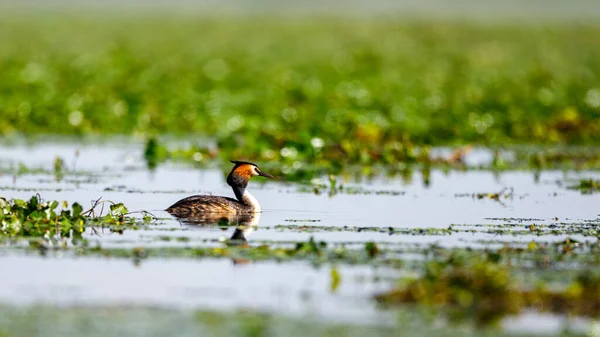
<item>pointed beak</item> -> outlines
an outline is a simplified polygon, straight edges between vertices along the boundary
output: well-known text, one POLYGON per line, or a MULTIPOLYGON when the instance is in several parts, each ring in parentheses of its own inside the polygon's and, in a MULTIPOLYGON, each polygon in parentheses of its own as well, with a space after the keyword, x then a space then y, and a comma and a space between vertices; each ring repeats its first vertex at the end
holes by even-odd
POLYGON ((268 178, 273 179, 275 178, 271 175, 262 171, 258 171, 259 176, 262 176, 268 178))

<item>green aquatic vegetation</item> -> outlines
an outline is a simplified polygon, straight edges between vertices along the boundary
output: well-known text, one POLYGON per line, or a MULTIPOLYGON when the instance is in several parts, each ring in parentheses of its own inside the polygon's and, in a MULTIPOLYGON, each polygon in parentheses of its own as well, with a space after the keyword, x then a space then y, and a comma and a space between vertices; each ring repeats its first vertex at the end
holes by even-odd
POLYGON ((578 241, 569 239, 559 242, 525 242, 512 244, 505 242, 487 241, 482 244, 486 247, 500 244, 501 249, 479 248, 444 248, 434 244, 428 245, 380 242, 362 242, 328 243, 311 238, 307 241, 265 241, 249 240, 243 243, 219 238, 210 239, 206 238, 194 239, 176 234, 172 236, 158 235, 150 237, 168 244, 160 247, 144 246, 144 240, 126 240, 122 242, 114 242, 123 246, 102 247, 101 242, 75 247, 71 250, 48 245, 42 242, 33 246, 19 248, 49 256, 55 249, 61 254, 100 256, 132 259, 137 265, 150 258, 188 258, 192 259, 215 258, 226 258, 235 261, 261 261, 268 260, 281 262, 292 261, 305 261, 316 266, 321 265, 353 264, 377 266, 416 271, 423 267, 423 257, 427 260, 444 261, 455 255, 462 255, 466 261, 486 256, 491 261, 510 261, 511 270, 523 273, 536 273, 532 277, 538 280, 553 280, 558 278, 561 283, 571 280, 574 271, 600 267, 600 247, 597 242, 578 241))
POLYGON ((525 147, 515 152, 515 158, 513 166, 520 166, 527 168, 538 170, 549 169, 561 169, 565 170, 569 169, 582 170, 595 170, 600 169, 600 150, 596 147, 565 147, 547 148, 525 147))
POLYGON ((157 138, 151 138, 146 142, 146 146, 144 152, 144 158, 146 161, 147 165, 149 169, 153 169, 157 167, 158 162, 162 157, 159 153, 158 145, 156 139, 157 138))
POLYGON ((286 219, 283 221, 287 222, 291 222, 294 223, 299 222, 312 223, 321 222, 321 220, 319 219, 286 219))
POLYGON ((511 235, 515 236, 530 235, 535 235, 539 236, 546 235, 576 235, 598 237, 600 234, 600 222, 598 219, 579 222, 560 222, 556 221, 552 223, 531 223, 535 221, 543 221, 538 219, 520 219, 514 223, 492 224, 453 224, 452 226, 470 230, 474 232, 498 235, 511 235))
MULTIPOLYGON (((168 146, 153 136, 147 140, 144 152, 144 156, 147 166, 151 169, 166 161, 171 161, 188 163, 202 167, 214 167, 228 161, 232 158, 246 158, 261 163, 261 167, 277 176, 289 181, 298 181, 307 180, 321 176, 329 176, 329 185, 324 185, 320 183, 315 184, 314 191, 320 192, 325 187, 331 195, 342 191, 353 194, 358 194, 366 191, 358 190, 353 187, 344 190, 342 184, 336 185, 337 179, 336 174, 351 174, 357 176, 373 176, 380 173, 406 173, 405 168, 397 168, 395 164, 380 161, 376 162, 368 161, 359 162, 345 158, 338 160, 328 160, 331 156, 326 152, 321 154, 318 158, 307 155, 302 159, 295 155, 293 159, 281 157, 276 162, 271 155, 257 157, 249 153, 238 151, 231 152, 224 149, 219 149, 213 146, 199 145, 176 145, 168 146)), ((429 165, 429 158, 420 154, 419 149, 413 144, 406 141, 405 147, 411 148, 411 154, 418 153, 414 156, 403 155, 396 161, 402 163, 420 164, 429 165)), ((382 191, 383 194, 394 194, 402 192, 390 191, 382 191)), ((447 165, 447 163, 440 161, 438 165, 447 165)))
POLYGON ((471 318, 480 324, 496 323, 502 317, 516 314, 525 309, 531 309, 596 317, 600 314, 600 276, 597 272, 583 271, 568 285, 559 289, 551 289, 542 283, 532 289, 521 286, 511 271, 510 265, 499 258, 481 257, 469 257, 455 254, 444 260, 430 261, 424 265, 422 275, 416 278, 404 280, 398 288, 376 296, 377 301, 386 305, 417 304, 444 308, 451 318, 462 320, 471 318))
POLYGON ((520 306, 520 299, 516 292, 516 286, 511 278, 507 267, 484 259, 464 260, 456 255, 445 261, 434 261, 427 263, 424 267, 424 274, 420 278, 406 281, 406 285, 376 297, 379 302, 387 305, 405 303, 416 303, 446 307, 452 311, 452 315, 458 317, 462 316, 475 317, 478 322, 485 323, 496 321, 504 315, 517 313, 520 306))
POLYGON ((519 218, 513 217, 499 218, 489 217, 484 219, 489 220, 495 221, 514 222, 531 222, 535 221, 539 222, 540 221, 544 221, 544 219, 532 218, 519 218))
POLYGON ((148 168, 152 170, 156 168, 158 164, 165 161, 169 156, 168 150, 163 146, 159 144, 156 137, 150 137, 147 141, 145 146, 144 153, 144 158, 146 162, 148 168))
MULTIPOLYGON (((62 182, 75 184, 84 183, 95 183, 100 175, 96 172, 92 172, 83 170, 76 170, 75 164, 70 168, 62 157, 56 156, 51 167, 39 166, 33 166, 20 162, 16 163, 10 162, 6 165, 0 166, 0 175, 5 174, 12 175, 15 180, 22 176, 29 175, 38 175, 42 177, 38 180, 41 182, 62 182)), ((111 174, 103 171, 102 176, 103 177, 111 176, 111 174)), ((40 188, 40 190, 44 190, 44 188, 40 188)))
MULTIPOLYGON (((289 161, 282 158, 278 161, 274 161, 270 158, 263 158, 253 159, 261 162, 261 166, 281 179, 294 182, 311 180, 311 184, 298 187, 297 192, 308 192, 317 194, 326 193, 332 196, 338 194, 352 194, 403 195, 404 191, 390 190, 372 190, 354 186, 347 186, 342 182, 350 178, 357 180, 382 175, 391 177, 400 176, 407 182, 411 180, 416 167, 422 175, 423 182, 427 187, 430 182, 430 175, 432 167, 446 170, 453 169, 490 169, 489 165, 473 167, 467 166, 464 161, 464 156, 470 152, 471 147, 459 147, 447 156, 430 156, 428 146, 419 147, 405 139, 403 147, 411 150, 393 162, 379 161, 333 161, 324 159, 330 156, 326 153, 320 158, 307 157, 302 160, 289 161), (324 182, 320 177, 326 177, 324 182)), ((247 158, 247 154, 241 153, 231 154, 227 152, 221 153, 214 148, 209 148, 187 144, 181 148, 175 145, 168 149, 166 145, 158 142, 156 138, 152 137, 146 143, 145 157, 147 165, 152 168, 158 164, 169 160, 179 162, 191 163, 197 166, 205 167, 209 166, 213 167, 236 156, 247 158)))
MULTIPOLYGON (((332 162, 330 169, 349 163, 381 163, 386 165, 417 160, 422 153, 411 144, 433 144, 580 143, 597 144, 599 132, 597 79, 600 73, 600 47, 595 43, 599 28, 594 24, 558 24, 550 22, 490 23, 485 25, 448 20, 393 20, 365 17, 342 17, 284 18, 268 15, 258 21, 255 17, 167 16, 162 21, 139 13, 121 14, 109 17, 72 13, 16 14, 7 9, 0 20, 1 37, 0 72, 4 75, 0 88, 0 134, 26 133, 94 134, 131 134, 149 136, 168 132, 210 139, 219 157, 281 162, 292 168, 298 162, 332 162)), ((210 147, 207 141, 193 155, 199 159, 210 157, 210 147)))
POLYGON ((14 176, 31 175, 43 174, 46 175, 51 175, 55 172, 47 168, 41 167, 35 167, 29 166, 22 162, 17 163, 10 163, 7 165, 3 165, 3 167, 0 167, 0 174, 9 174, 14 176))
MULTIPOLYGON (((61 202, 55 201, 43 201, 39 195, 35 195, 28 200, 0 198, 0 237, 33 239, 40 238, 52 241, 61 240, 67 238, 73 238, 72 243, 75 244, 82 241, 84 231, 89 228, 94 232, 95 226, 106 227, 118 232, 136 225, 139 221, 133 217, 126 207, 121 203, 105 202, 98 199, 89 210, 84 211, 82 206, 74 202, 70 207, 66 201, 61 202), (107 204, 107 212, 103 211, 107 204)), ((145 212, 141 212, 142 218, 142 223, 148 223, 156 219, 152 214, 145 212)), ((30 242, 40 242, 34 240, 30 242)))
POLYGON ((510 235, 514 236, 533 235, 539 236, 546 235, 580 235, 584 237, 600 237, 600 229, 596 226, 586 228, 578 227, 573 227, 561 229, 545 229, 538 228, 534 225, 530 225, 528 229, 523 230, 505 229, 492 229, 481 231, 481 233, 485 233, 497 235, 510 235))
MULTIPOLYGON (((84 336, 93 337, 116 336, 143 336, 154 337, 168 335, 217 337, 228 336, 251 337, 273 337, 278 336, 301 337, 390 337, 394 336, 415 337, 433 336, 442 337, 534 337, 536 333, 494 330, 476 330, 471 327, 434 324, 435 320, 424 312, 408 310, 399 310, 391 315, 394 319, 389 324, 371 323, 358 320, 343 322, 318 315, 303 316, 261 311, 254 308, 246 308, 226 311, 208 309, 186 310, 140 305, 118 305, 98 306, 94 305, 56 306, 39 304, 18 306, 8 305, 0 305, 0 337, 39 336, 42 330, 45 337, 67 337, 84 336)), ((569 331, 561 331, 556 337, 573 337, 578 335, 569 331)))
MULTIPOLYGON (((230 258, 236 261, 255 261, 272 260, 281 262, 290 261, 307 261, 315 265, 342 263, 347 264, 378 264, 394 266, 398 266, 402 264, 396 257, 385 257, 386 249, 381 248, 375 243, 359 244, 360 248, 350 248, 342 244, 334 245, 321 241, 317 241, 311 237, 308 241, 285 243, 278 242, 274 243, 241 243, 237 240, 205 239, 195 243, 185 237, 173 237, 161 235, 155 238, 164 242, 173 242, 173 246, 157 247, 147 247, 139 245, 139 242, 132 242, 136 246, 124 248, 115 247, 107 248, 102 247, 100 242, 79 246, 72 250, 70 254, 86 256, 85 255, 132 259, 136 265, 148 258, 230 258)), ((36 241, 26 249, 46 256, 59 249, 58 247, 49 246, 40 241, 36 241)), ((60 247, 60 253, 64 255, 67 251, 60 247)))
POLYGON ((582 179, 584 180, 580 180, 578 184, 569 186, 568 189, 578 190, 583 194, 590 194, 598 192, 600 192, 600 180, 588 179, 582 179))
MULTIPOLYGON (((453 228, 452 226, 445 228, 410 228, 392 227, 364 226, 325 226, 303 225, 289 225, 277 225, 272 227, 275 230, 284 231, 311 232, 360 232, 381 233, 391 235, 449 235, 453 233, 474 233, 478 230, 472 229, 453 228)), ((261 226, 262 229, 270 229, 271 227, 263 226, 261 226)))
POLYGON ((546 270, 578 270, 583 268, 600 266, 600 251, 597 244, 570 239, 562 242, 546 242, 540 241, 515 243, 488 241, 482 244, 486 246, 501 244, 501 249, 491 249, 487 248, 471 249, 442 248, 435 245, 424 245, 400 243, 396 244, 375 241, 366 243, 362 242, 328 243, 311 239, 307 241, 265 241, 249 240, 240 244, 235 240, 224 240, 220 238, 206 239, 191 239, 185 236, 173 235, 159 235, 150 237, 151 241, 159 240, 169 244, 161 248, 140 246, 140 241, 122 241, 123 247, 101 248, 97 246, 77 250, 74 254, 111 256, 138 259, 139 254, 133 252, 130 247, 135 246, 145 251, 145 258, 198 258, 213 257, 243 259, 250 261, 270 260, 283 261, 291 261, 302 260, 317 264, 341 263, 389 266, 393 268, 406 267, 409 261, 413 261, 416 269, 424 263, 414 257, 419 255, 438 260, 447 259, 449 255, 458 253, 472 257, 483 254, 512 261, 512 268, 527 270, 533 265, 546 270))
POLYGON ((367 254, 370 258, 373 258, 380 254, 380 250, 378 246, 375 242, 367 242, 365 245, 365 250, 367 254))
MULTIPOLYGON (((506 241, 490 240, 479 240, 475 242, 485 247, 489 247, 493 245, 499 245, 503 248, 496 249, 484 248, 480 249, 464 248, 453 248, 449 249, 435 246, 416 248, 405 251, 413 253, 422 254, 428 258, 437 261, 446 261, 457 255, 463 256, 465 260, 478 259, 485 255, 488 260, 495 262, 504 261, 510 261, 510 266, 513 271, 517 270, 534 272, 536 280, 544 280, 540 272, 547 270, 550 276, 554 277, 558 275, 564 276, 567 281, 571 281, 575 271, 584 271, 590 268, 595 270, 600 264, 600 245, 594 241, 579 241, 569 238, 559 242, 552 241, 550 242, 536 241, 511 243, 506 241)), ((424 265, 420 260, 416 268, 420 268, 424 265)), ((394 249, 387 247, 388 252, 394 249)))
POLYGON ((323 193, 327 193, 331 197, 338 194, 359 195, 379 195, 400 196, 406 193, 402 191, 392 190, 378 190, 366 189, 361 187, 351 186, 347 186, 339 182, 341 180, 333 175, 329 175, 329 184, 324 183, 319 180, 314 180, 310 186, 302 185, 297 188, 297 192, 302 193, 312 193, 319 195, 323 193))
MULTIPOLYGON (((256 158, 265 169, 286 181, 305 182, 296 188, 295 192, 333 195, 342 194, 404 195, 405 191, 393 190, 376 190, 353 186, 347 181, 362 181, 377 177, 401 178, 406 183, 411 182, 415 171, 419 171, 423 184, 429 186, 432 169, 447 171, 454 170, 480 170, 498 172, 513 170, 533 170, 537 181, 542 170, 557 169, 595 170, 600 169, 600 151, 595 147, 584 148, 576 147, 562 147, 538 149, 534 151, 528 146, 515 146, 500 151, 494 148, 480 148, 493 152, 492 161, 469 165, 465 159, 473 147, 458 147, 450 153, 442 156, 431 154, 429 148, 410 143, 405 146, 412 148, 413 157, 404 157, 393 162, 377 161, 330 161, 311 158, 289 162, 283 159, 278 161, 266 158, 256 158), (540 158, 546 156, 555 160, 533 161, 529 158, 540 158)), ((234 156, 227 153, 219 153, 216 149, 200 148, 187 145, 181 148, 176 145, 170 150, 163 145, 155 145, 161 147, 159 159, 147 158, 147 164, 151 165, 168 160, 189 163, 202 167, 222 167, 224 171, 230 169, 224 163, 234 156)), ((508 188, 498 192, 482 193, 474 193, 472 197, 480 199, 487 198, 498 200, 504 198, 513 197, 512 189, 508 188)), ((247 158, 247 154, 239 153, 235 155, 247 158)), ((148 142, 153 144, 157 140, 153 138, 148 142)), ((466 192, 457 196, 467 196, 466 192)))
POLYGON ((131 216, 133 213, 139 213, 142 217, 142 223, 149 223, 158 219, 150 213, 145 211, 135 212, 130 212, 126 206, 122 203, 117 203, 99 198, 93 202, 92 207, 81 214, 87 217, 85 218, 88 220, 99 223, 103 225, 107 225, 122 226, 133 225, 138 222, 136 218, 131 216), (105 209, 108 204, 107 213, 105 209))
POLYGON ((296 244, 296 247, 294 252, 299 253, 313 253, 317 255, 320 255, 327 246, 326 242, 322 241, 320 242, 316 242, 312 236, 311 236, 308 242, 300 242, 296 244))
MULTIPOLYGON (((169 160, 179 162, 185 162, 192 163, 197 166, 206 166, 206 164, 215 164, 214 160, 217 158, 217 151, 213 148, 205 145, 189 144, 183 147, 179 146, 167 146, 166 142, 161 142, 158 137, 154 136, 147 139, 144 151, 144 158, 149 169, 154 169, 159 164, 169 160)), ((223 153, 221 159, 228 162, 227 153, 223 153)))
POLYGON ((15 237, 44 237, 56 235, 60 237, 69 237, 74 236, 81 237, 81 234, 84 230, 85 219, 82 213, 83 209, 81 205, 74 203, 69 210, 67 203, 63 202, 63 209, 58 211, 59 201, 44 202, 37 194, 28 201, 17 199, 12 199, 0 198, 0 223, 2 224, 0 234, 4 236, 15 237))
POLYGON ((65 162, 62 158, 57 156, 54 161, 54 173, 56 181, 59 181, 63 179, 66 169, 67 171, 67 166, 65 162))
POLYGON ((0 191, 8 191, 27 192, 31 192, 50 191, 57 192, 68 191, 72 191, 75 189, 69 188, 38 188, 40 187, 32 188, 24 188, 9 186, 0 186, 0 191))
POLYGON ((470 197, 474 199, 489 199, 500 202, 502 198, 503 199, 508 199, 514 197, 513 188, 503 188, 502 190, 498 192, 486 193, 474 193, 456 194, 455 197, 470 197))

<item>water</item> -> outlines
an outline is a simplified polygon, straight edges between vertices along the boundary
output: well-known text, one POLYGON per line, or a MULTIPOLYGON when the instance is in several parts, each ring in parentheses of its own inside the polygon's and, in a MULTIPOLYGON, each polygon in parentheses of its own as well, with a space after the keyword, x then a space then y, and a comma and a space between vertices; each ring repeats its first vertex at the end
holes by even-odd
POLYGON ((329 268, 314 268, 303 263, 278 264, 271 262, 237 265, 226 259, 185 260, 175 259, 154 259, 135 267, 129 260, 94 258, 65 258, 41 259, 37 257, 5 256, 0 261, 0 267, 5 271, 12 271, 3 277, 0 298, 3 303, 27 304, 50 303, 60 306, 80 306, 85 305, 104 306, 113 305, 128 306, 137 305, 178 309, 207 308, 225 310, 239 308, 281 312, 293 315, 307 315, 324 316, 332 319, 350 322, 358 320, 373 322, 384 318, 375 309, 374 303, 368 300, 368 295, 386 288, 374 282, 359 281, 361 278, 372 279, 381 273, 371 267, 360 266, 343 268, 344 278, 348 280, 341 284, 334 296, 329 293, 329 268))
MULTIPOLYGON (((307 241, 311 236, 319 241, 363 245, 370 241, 393 247, 436 244, 443 247, 483 247, 493 240, 496 245, 526 245, 534 240, 539 243, 562 241, 568 237, 583 241, 593 241, 598 239, 579 235, 501 235, 486 232, 487 227, 481 225, 517 224, 514 228, 524 230, 530 225, 577 223, 599 217, 600 194, 583 195, 579 192, 566 189, 558 183, 583 178, 600 178, 598 172, 574 172, 544 171, 536 178, 532 172, 433 171, 427 186, 417 171, 409 182, 398 178, 378 178, 365 182, 344 181, 344 185, 359 187, 369 191, 398 191, 396 195, 304 193, 301 185, 281 181, 253 180, 248 189, 261 203, 263 210, 252 232, 246 235, 249 244, 271 243, 285 245, 307 241), (449 235, 390 235, 388 231, 325 230, 319 229, 312 231, 289 229, 294 225, 344 227, 378 227, 383 229, 454 228, 476 229, 476 233, 460 232, 449 235), (496 193, 511 188, 511 195, 497 200, 473 197, 477 193, 496 193), (502 218, 522 218, 531 220, 499 220, 502 218)), ((165 258, 149 259, 137 264, 125 259, 90 257, 75 257, 60 252, 46 258, 5 248, 1 250, 0 302, 15 305, 51 304, 64 306, 83 305, 139 305, 181 309, 211 308, 216 310, 253 309, 295 316, 310 315, 337 321, 390 324, 394 317, 377 309, 370 297, 393 286, 397 273, 388 267, 338 265, 342 280, 340 287, 331 292, 331 266, 315 267, 303 261, 281 263, 271 262, 240 263, 234 259, 199 259, 165 258)), ((165 164, 153 172, 147 170, 141 157, 142 145, 133 143, 86 145, 63 143, 44 144, 32 146, 17 145, 0 148, 0 192, 3 197, 28 199, 37 192, 46 200, 64 200, 78 202, 86 207, 99 198, 124 203, 131 210, 148 210, 161 219, 146 230, 125 230, 122 234, 99 230, 85 233, 92 243, 106 248, 219 246, 221 241, 231 237, 235 229, 208 228, 181 223, 162 210, 180 199, 193 194, 233 195, 221 170, 199 169, 183 165, 165 164), (31 168, 51 169, 57 155, 77 174, 67 173, 63 180, 57 180, 51 172, 19 175, 6 172, 22 163, 31 168), (165 240, 164 237, 187 237, 187 241, 165 240)), ((492 158, 489 152, 480 149, 467 158, 471 163, 481 163, 492 158)), ((547 319, 551 324, 538 323, 540 329, 558 331, 563 325, 547 319)), ((528 316, 506 322, 507 331, 518 327, 528 316)))

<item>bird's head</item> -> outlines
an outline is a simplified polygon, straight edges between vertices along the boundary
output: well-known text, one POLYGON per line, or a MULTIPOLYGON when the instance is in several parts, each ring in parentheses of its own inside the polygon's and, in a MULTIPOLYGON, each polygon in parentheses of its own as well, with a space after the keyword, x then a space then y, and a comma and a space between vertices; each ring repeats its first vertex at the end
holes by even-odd
POLYGON ((234 161, 230 161, 235 164, 228 176, 227 181, 228 185, 233 186, 244 188, 246 187, 251 177, 256 176, 260 176, 269 178, 273 179, 273 176, 260 170, 256 164, 250 162, 242 161, 234 161))

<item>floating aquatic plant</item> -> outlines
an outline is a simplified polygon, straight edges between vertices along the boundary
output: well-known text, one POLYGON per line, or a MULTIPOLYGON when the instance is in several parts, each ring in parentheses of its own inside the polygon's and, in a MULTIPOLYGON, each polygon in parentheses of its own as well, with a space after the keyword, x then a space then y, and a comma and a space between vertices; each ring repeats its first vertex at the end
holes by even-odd
MULTIPOLYGON (((28 200, 0 198, 0 236, 16 238, 37 238, 54 239, 69 238, 80 239, 84 231, 89 227, 99 226, 108 227, 115 231, 121 231, 126 227, 135 225, 139 221, 135 218, 128 215, 131 214, 123 204, 108 202, 107 212, 104 211, 105 202, 97 199, 90 209, 85 212, 79 203, 73 203, 70 207, 66 201, 61 202, 55 201, 45 201, 38 195, 34 195, 28 200)), ((143 223, 147 223, 156 219, 149 212, 141 212, 143 223)))
POLYGON ((415 304, 445 308, 451 317, 458 319, 474 318, 479 324, 487 324, 496 322, 501 318, 507 315, 515 314, 526 308, 559 313, 566 313, 596 317, 600 314, 600 276, 597 272, 583 271, 568 285, 559 289, 551 289, 541 283, 533 289, 521 286, 512 272, 508 260, 495 255, 469 257, 465 255, 454 254, 445 260, 434 260, 425 264, 423 274, 416 278, 404 280, 399 287, 375 297, 379 302, 386 305, 415 304))
POLYGON ((69 210, 66 202, 62 202, 62 209, 59 209, 59 201, 44 201, 37 195, 32 197, 27 201, 16 199, 7 199, 0 196, 0 212, 1 234, 6 236, 17 237, 23 236, 28 237, 43 237, 49 235, 58 235, 62 237, 69 237, 72 235, 80 235, 84 230, 85 218, 82 214, 83 210, 82 206, 77 203, 73 203, 69 210))

